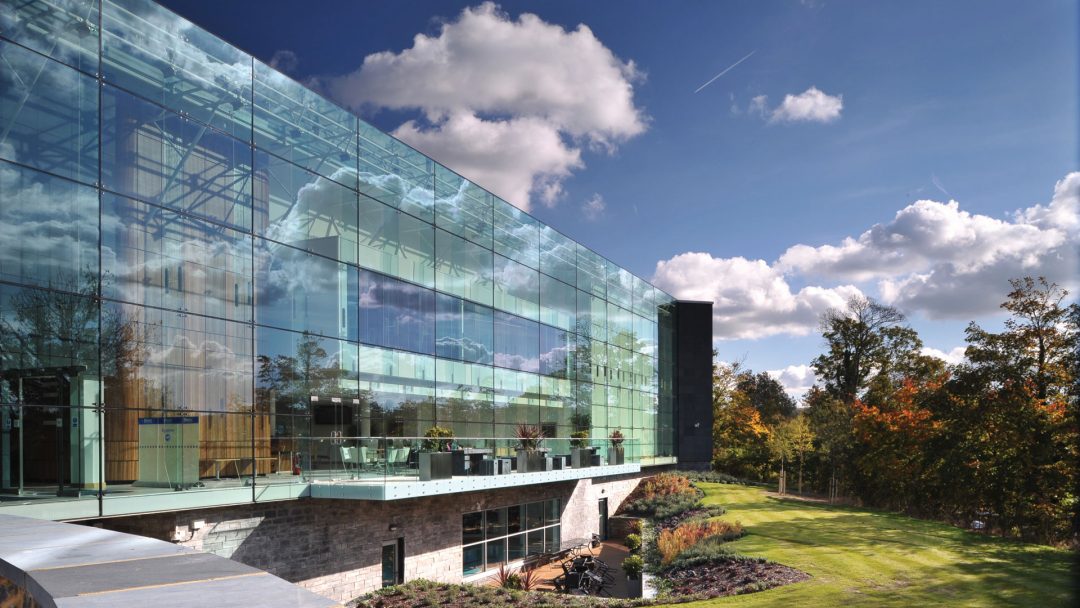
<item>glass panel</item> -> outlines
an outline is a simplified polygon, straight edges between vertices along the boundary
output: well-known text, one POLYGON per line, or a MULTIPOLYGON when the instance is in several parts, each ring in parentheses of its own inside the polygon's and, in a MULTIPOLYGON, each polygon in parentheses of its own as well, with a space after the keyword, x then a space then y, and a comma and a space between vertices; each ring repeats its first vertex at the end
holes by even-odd
POLYGON ((541 529, 528 532, 527 537, 527 554, 532 555, 540 554, 544 552, 544 530, 541 529))
MULTIPOLYGON (((92 502, 98 492, 102 454, 99 411, 91 408, 0 405, 0 421, 3 425, 3 433, 0 437, 0 507, 6 504, 28 505, 54 501, 79 499, 92 502)), ((83 400, 80 384, 85 379, 52 377, 53 389, 62 391, 78 403, 83 400)), ((40 376, 34 379, 24 377, 23 384, 32 391, 40 390, 46 379, 40 376)), ((94 377, 92 394, 97 395, 97 381, 94 377)), ((22 605, 19 601, 8 605, 22 605)))
POLYGON ((436 164, 435 215, 435 225, 457 235, 482 245, 490 249, 493 245, 493 219, 492 212, 494 196, 441 165, 436 164))
POLYGON ((535 502, 533 503, 528 503, 526 511, 526 523, 527 529, 535 529, 543 526, 544 522, 544 518, 545 502, 535 502))
POLYGON ((507 561, 512 561, 524 558, 526 555, 526 538, 524 534, 517 534, 507 538, 507 561))
POLYGON ((442 357, 490 365, 493 361, 493 312, 490 308, 451 296, 436 293, 436 323, 435 354, 442 357))
POLYGON ((256 321, 260 324, 298 331, 356 340, 358 327, 357 308, 358 280, 357 269, 326 258, 261 239, 255 240, 256 293, 256 321))
POLYGON ((98 87, 95 80, 68 67, 12 44, 0 41, 0 119, 0 157, 90 184, 97 183, 98 145, 98 87))
POLYGON ((539 314, 539 320, 547 324, 570 331, 576 331, 576 304, 577 290, 570 285, 544 275, 540 275, 539 314))
POLYGON ((116 328, 104 335, 102 352, 106 406, 170 411, 249 411, 252 405, 253 360, 252 329, 250 325, 195 315, 116 303, 105 303, 102 310, 103 328, 116 328))
POLYGON ((556 498, 546 501, 545 523, 550 524, 559 523, 561 516, 561 503, 560 499, 556 498))
POLYGON ((539 275, 537 271, 498 255, 495 255, 494 284, 494 306, 499 309, 519 315, 534 320, 539 317, 539 275))
POLYGON ((105 188, 159 205, 205 217, 247 231, 252 229, 251 202, 251 148, 236 140, 215 132, 106 85, 103 90, 103 138, 102 179, 105 188))
POLYGON ((251 108, 252 60, 250 56, 155 3, 141 0, 109 0, 104 4, 102 18, 103 73, 106 80, 175 111, 183 112, 197 120, 247 142, 251 141, 251 108))
POLYGON ((49 2, 15 1, 0 3, 0 29, 7 38, 90 74, 96 73, 98 66, 98 2, 94 0, 54 0, 49 2))
POLYGON ((575 348, 575 336, 571 332, 541 324, 539 327, 540 331, 540 343, 539 370, 541 374, 563 378, 571 377, 573 370, 573 356, 575 348))
POLYGON ((487 568, 493 568, 503 564, 506 560, 506 539, 502 539, 495 541, 486 543, 487 551, 487 568))
POLYGON ((523 530, 522 511, 522 505, 514 505, 507 507, 507 533, 512 534, 523 530))
POLYGON ((97 193, 94 189, 36 171, 0 161, 0 244, 0 279, 86 294, 96 294, 98 286, 98 259, 97 250, 98 228, 97 193))
POLYGON ((578 333, 589 338, 602 341, 607 340, 607 303, 600 297, 589 292, 577 291, 577 303, 578 333))
POLYGON ((494 538, 506 535, 506 508, 499 508, 501 509, 488 510, 486 517, 486 538, 494 538))
POLYGON ((563 282, 570 285, 576 285, 576 243, 547 225, 541 225, 539 230, 540 268, 542 272, 563 282))
POLYGON ((606 269, 605 260, 597 254, 579 244, 577 248, 577 288, 604 298, 606 287, 606 269))
POLYGON ((101 217, 105 229, 102 233, 102 255, 103 295, 107 298, 248 322, 252 320, 252 270, 251 237, 246 234, 130 199, 106 193, 102 197, 101 217))
POLYGON ((493 293, 493 252, 471 242, 441 230, 436 230, 436 289, 490 306, 494 304, 493 293))
POLYGON ((255 146, 351 188, 357 188, 357 118, 314 92, 260 62, 254 61, 254 134, 255 146))
POLYGON ((435 287, 434 244, 435 236, 433 227, 429 224, 368 197, 360 195, 359 214, 360 238, 360 265, 429 287, 435 287))
POLYGON ((419 437, 434 424, 435 358, 427 356, 369 346, 360 345, 359 372, 362 408, 365 416, 369 418, 372 436, 390 436, 419 437))
POLYGON ((633 275, 628 271, 617 266, 610 261, 606 261, 607 273, 607 292, 606 297, 609 302, 612 302, 625 309, 631 309, 632 303, 633 275))
POLYGON ((428 289, 363 269, 360 273, 360 340, 366 343, 427 354, 435 354, 435 293, 428 289))
POLYGON ((382 587, 392 586, 398 584, 398 565, 397 544, 387 544, 382 547, 381 563, 382 579, 382 587))
POLYGON ((494 317, 494 362, 497 366, 530 372, 539 372, 539 323, 504 313, 495 310, 494 317))
POLYGON ((535 425, 539 423, 540 388, 539 377, 533 374, 501 369, 495 369, 494 401, 496 429, 496 437, 512 437, 516 426, 520 424, 535 425))
POLYGON ((462 535, 462 544, 467 544, 484 540, 484 512, 480 511, 476 512, 463 514, 462 535))
POLYGON ((422 154, 363 121, 359 121, 360 170, 359 179, 360 192, 427 221, 434 223, 434 162, 422 154))
POLYGON ((463 575, 466 576, 482 572, 484 568, 484 544, 474 545, 475 546, 465 547, 462 549, 463 559, 463 575))
MULTIPOLYGON (((73 405, 72 386, 82 391, 88 381, 97 381, 98 371, 99 306, 93 298, 14 286, 0 283, 0 351, 0 403, 21 403, 35 405, 73 405)), ((110 332, 119 332, 109 336, 101 350, 111 354, 117 349, 135 349, 133 341, 126 336, 125 329, 114 317, 106 316, 101 321, 110 332)), ((98 399, 96 391, 91 400, 86 405, 94 404, 98 399)), ((80 399, 74 404, 81 404, 86 399, 80 399)))
POLYGON ((271 155, 260 152, 255 156, 255 180, 261 186, 258 190, 256 232, 270 239, 334 259, 355 264, 357 260, 357 194, 336 182, 305 170, 271 155), (267 198, 261 196, 265 191, 267 198))
POLYGON ((493 437, 493 409, 492 398, 494 378, 493 369, 488 366, 436 359, 436 420, 439 426, 452 428, 458 437, 493 437))
MULTIPOLYGON (((357 373, 358 346, 347 342, 308 334, 256 327, 256 384, 255 394, 257 411, 270 413, 275 421, 272 430, 272 437, 328 436, 330 430, 342 430, 348 436, 364 436, 358 420, 359 412, 352 412, 359 404, 357 373), (311 409, 334 403, 335 398, 339 399, 340 407, 348 407, 350 413, 358 416, 339 417, 333 428, 312 428, 311 409)), ((322 418, 316 415, 315 425, 324 424, 322 418)))
POLYGON ((540 223, 513 205, 496 197, 494 203, 494 216, 495 228, 494 232, 495 252, 534 269, 539 268, 539 229, 540 223))
POLYGON ((610 302, 607 306, 608 325, 607 334, 607 341, 622 348, 631 348, 633 344, 633 316, 631 312, 610 302))
POLYGON ((545 530, 546 536, 546 551, 550 553, 558 552, 560 548, 561 536, 561 531, 560 526, 553 526, 545 530))

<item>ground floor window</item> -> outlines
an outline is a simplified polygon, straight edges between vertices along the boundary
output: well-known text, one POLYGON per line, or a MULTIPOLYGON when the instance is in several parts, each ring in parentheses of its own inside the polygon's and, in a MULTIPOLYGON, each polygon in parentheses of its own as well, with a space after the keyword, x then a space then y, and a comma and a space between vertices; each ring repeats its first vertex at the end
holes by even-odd
POLYGON ((514 505, 463 514, 462 542, 463 548, 463 575, 468 576, 535 554, 558 551, 561 540, 560 532, 561 499, 556 498, 543 501, 514 505))

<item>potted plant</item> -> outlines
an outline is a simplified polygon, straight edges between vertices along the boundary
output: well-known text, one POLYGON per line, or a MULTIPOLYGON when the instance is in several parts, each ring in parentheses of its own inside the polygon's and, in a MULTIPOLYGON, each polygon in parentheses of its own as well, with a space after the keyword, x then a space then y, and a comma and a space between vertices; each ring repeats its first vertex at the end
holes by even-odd
POLYGON ((621 465, 624 461, 624 451, 622 444, 625 439, 620 429, 616 429, 610 434, 609 438, 610 446, 608 452, 608 463, 611 465, 621 465))
POLYGON ((519 442, 519 448, 517 452, 517 472, 534 472, 546 470, 546 459, 541 451, 541 446, 545 438, 543 431, 539 426, 520 424, 516 430, 516 437, 519 442))
POLYGON ((589 431, 585 430, 581 430, 571 434, 571 467, 576 468, 589 467, 591 458, 591 451, 588 445, 589 431))
POLYGON ((622 569, 627 577, 627 588, 629 597, 642 597, 642 586, 641 575, 644 568, 644 562, 642 556, 634 554, 624 559, 622 563, 622 569))
POLYGON ((434 426, 426 431, 419 455, 419 475, 421 481, 448 479, 452 478, 453 468, 453 456, 450 452, 454 435, 453 430, 442 427, 434 426))

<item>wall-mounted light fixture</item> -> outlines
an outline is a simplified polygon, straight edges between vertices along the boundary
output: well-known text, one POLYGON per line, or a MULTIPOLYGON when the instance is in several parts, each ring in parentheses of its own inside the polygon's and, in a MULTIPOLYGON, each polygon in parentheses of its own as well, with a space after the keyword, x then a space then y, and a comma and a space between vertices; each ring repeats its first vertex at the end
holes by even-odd
POLYGON ((399 530, 399 526, 395 523, 391 523, 389 526, 389 531, 394 532, 395 532, 399 530))

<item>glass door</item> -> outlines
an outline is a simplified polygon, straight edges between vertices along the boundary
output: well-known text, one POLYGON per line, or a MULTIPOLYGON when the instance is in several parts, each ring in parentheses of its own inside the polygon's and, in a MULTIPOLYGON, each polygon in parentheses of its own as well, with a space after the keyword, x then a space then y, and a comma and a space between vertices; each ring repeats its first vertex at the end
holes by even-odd
POLYGON ((404 543, 402 537, 393 542, 384 544, 382 548, 382 587, 386 587, 400 584, 404 582, 403 579, 404 543))

